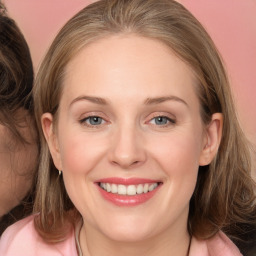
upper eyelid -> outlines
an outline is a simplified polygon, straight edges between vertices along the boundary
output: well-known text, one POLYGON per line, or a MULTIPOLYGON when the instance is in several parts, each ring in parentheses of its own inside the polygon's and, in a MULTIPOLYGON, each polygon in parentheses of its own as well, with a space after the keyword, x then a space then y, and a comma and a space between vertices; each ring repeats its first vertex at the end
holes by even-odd
POLYGON ((160 111, 159 112, 157 111, 155 112, 154 112, 148 115, 147 118, 147 119, 151 119, 150 120, 157 117, 165 117, 172 120, 176 120, 176 116, 170 113, 168 113, 160 111))
POLYGON ((167 120, 172 121, 176 121, 176 119, 172 118, 169 117, 164 115, 160 115, 160 116, 153 117, 155 118, 160 117, 167 118, 167 120))
POLYGON ((148 122, 150 122, 154 119, 158 117, 163 117, 167 119, 170 123, 175 124, 176 123, 176 119, 170 118, 168 116, 160 115, 161 116, 156 116, 150 119, 148 122))
MULTIPOLYGON (((163 111, 156 111, 152 113, 146 115, 143 119, 146 119, 146 123, 154 118, 159 117, 165 117, 170 120, 176 122, 177 119, 175 115, 170 113, 167 113, 163 111)), ((78 119, 81 121, 86 119, 90 117, 99 117, 103 119, 104 121, 109 122, 111 121, 111 118, 109 117, 101 111, 93 111, 85 113, 79 115, 78 119)))
POLYGON ((79 122, 84 122, 90 118, 95 117, 101 118, 105 123, 109 122, 104 118, 100 116, 96 115, 90 115, 85 117, 84 117, 80 119, 79 118, 79 122))
POLYGON ((85 119, 91 117, 99 117, 105 120, 107 119, 107 117, 104 113, 96 111, 94 111, 90 112, 81 114, 78 118, 79 118, 79 120, 85 119))
POLYGON ((82 118, 82 120, 87 120, 87 119, 96 117, 101 119, 105 121, 105 119, 99 116, 95 115, 92 115, 82 118))

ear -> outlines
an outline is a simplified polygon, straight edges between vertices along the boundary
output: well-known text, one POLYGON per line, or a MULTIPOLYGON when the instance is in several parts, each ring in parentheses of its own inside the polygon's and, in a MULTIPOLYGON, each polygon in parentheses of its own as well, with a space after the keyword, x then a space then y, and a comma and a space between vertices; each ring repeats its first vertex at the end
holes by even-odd
POLYGON ((57 136, 54 131, 53 124, 53 118, 52 114, 48 113, 44 113, 41 118, 41 123, 44 135, 48 145, 52 158, 56 168, 61 171, 62 169, 61 159, 60 154, 58 141, 57 136))
POLYGON ((213 159, 217 153, 221 140, 222 135, 223 121, 223 115, 220 113, 216 113, 212 115, 212 119, 209 125, 208 124, 205 130, 205 135, 203 144, 203 148, 200 156, 199 165, 203 166, 206 165, 210 164, 213 159))

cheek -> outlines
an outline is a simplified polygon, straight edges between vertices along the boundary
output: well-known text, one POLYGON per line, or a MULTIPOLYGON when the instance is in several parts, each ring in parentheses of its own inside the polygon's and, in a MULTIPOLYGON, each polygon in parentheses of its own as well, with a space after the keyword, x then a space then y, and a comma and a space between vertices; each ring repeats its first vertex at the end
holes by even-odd
POLYGON ((60 134, 59 141, 61 161, 64 172, 70 172, 78 175, 87 173, 91 171, 103 156, 105 152, 104 145, 107 145, 99 138, 94 138, 94 136, 89 136, 81 133, 79 134, 71 136, 67 134, 60 134))
POLYGON ((151 139, 150 152, 152 156, 158 163, 162 168, 167 175, 167 176, 178 177, 184 180, 184 177, 187 177, 191 175, 196 178, 199 164, 199 160, 201 152, 201 135, 194 133, 179 133, 174 133, 170 135, 160 138, 156 138, 156 141, 152 140, 151 139))
POLYGON ((189 202, 194 191, 196 185, 198 172, 200 151, 200 143, 192 136, 186 136, 184 133, 183 136, 171 136, 162 141, 161 146, 155 148, 154 152, 152 155, 157 163, 161 168, 165 175, 165 182, 166 186, 165 197, 162 202, 162 204, 166 209, 170 209, 174 216, 178 215, 185 209, 187 209, 189 202))
POLYGON ((0 148, 0 196, 1 194, 0 203, 0 216, 10 210, 15 206, 19 204, 21 200, 25 197, 30 188, 32 184, 33 179, 33 175, 36 168, 37 158, 37 146, 31 144, 25 146, 16 144, 10 140, 6 145, 1 145, 5 147, 0 148), (13 143, 12 149, 7 146, 13 143))
POLYGON ((90 208, 91 203, 92 200, 90 196, 92 194, 91 190, 91 186, 87 186, 91 183, 92 179, 90 175, 95 168, 102 157, 103 153, 102 143, 98 140, 90 136, 81 133, 69 132, 67 129, 65 132, 63 131, 58 134, 59 147, 64 181, 67 192, 72 201, 78 210, 82 212, 89 212, 88 207, 90 208))

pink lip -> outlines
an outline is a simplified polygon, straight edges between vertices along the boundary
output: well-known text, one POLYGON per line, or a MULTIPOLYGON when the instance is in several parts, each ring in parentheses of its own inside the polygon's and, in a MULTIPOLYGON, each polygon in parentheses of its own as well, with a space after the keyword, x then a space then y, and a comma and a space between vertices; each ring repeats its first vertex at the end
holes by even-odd
POLYGON ((126 179, 114 177, 115 178, 108 178, 102 179, 94 183, 96 184, 98 188, 100 193, 104 199, 118 206, 136 206, 144 203, 153 197, 157 192, 160 188, 162 184, 161 184, 151 192, 134 195, 133 196, 121 195, 110 193, 101 188, 99 185, 100 182, 105 183, 116 184, 131 185, 135 185, 149 183, 147 184, 159 182, 154 180, 148 179, 134 178, 126 179))
POLYGON ((138 178, 123 178, 115 177, 111 177, 109 178, 104 178, 96 181, 95 183, 106 183, 115 184, 132 185, 144 184, 149 183, 147 184, 159 182, 161 181, 157 180, 148 179, 138 178))

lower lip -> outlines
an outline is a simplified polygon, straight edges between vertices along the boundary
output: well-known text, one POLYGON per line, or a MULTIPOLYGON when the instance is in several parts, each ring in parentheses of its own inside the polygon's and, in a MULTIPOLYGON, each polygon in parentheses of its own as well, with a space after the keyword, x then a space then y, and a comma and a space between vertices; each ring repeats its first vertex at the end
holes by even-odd
POLYGON ((115 194, 108 192, 103 189, 97 185, 100 192, 104 199, 118 206, 136 206, 142 204, 146 202, 154 196, 161 186, 161 183, 158 187, 153 190, 149 192, 135 195, 131 196, 115 194))

